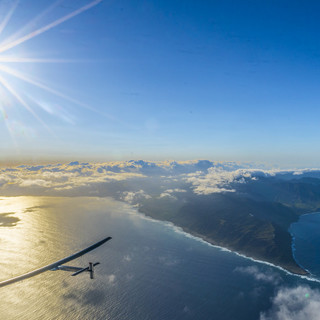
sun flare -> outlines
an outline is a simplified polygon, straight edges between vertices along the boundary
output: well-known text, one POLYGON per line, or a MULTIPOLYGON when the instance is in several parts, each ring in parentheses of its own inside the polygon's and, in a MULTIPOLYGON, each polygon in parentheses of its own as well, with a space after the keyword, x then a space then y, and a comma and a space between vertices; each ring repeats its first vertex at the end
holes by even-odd
MULTIPOLYGON (((10 21, 18 6, 18 1, 14 1, 10 2, 10 7, 5 9, 5 14, 0 25, 0 93, 1 97, 0 102, 0 120, 4 122, 11 137, 15 145, 17 145, 15 137, 17 121, 9 115, 9 110, 23 108, 29 113, 44 127, 53 134, 49 126, 40 116, 35 107, 40 107, 49 113, 53 113, 52 108, 47 107, 36 97, 27 94, 20 88, 27 85, 33 86, 39 90, 92 111, 96 110, 88 105, 71 97, 64 93, 51 87, 41 80, 37 79, 34 75, 20 71, 15 65, 20 64, 55 63, 68 63, 75 60, 26 57, 15 53, 15 49, 20 45, 48 31, 99 4, 103 0, 98 0, 92 1, 81 7, 59 18, 40 26, 38 21, 50 12, 57 6, 61 4, 62 0, 58 0, 26 24, 2 40, 2 36, 6 28, 10 25, 10 21), (32 26, 32 31, 29 30, 32 26)), ((0 5, 5 6, 4 1, 0 5)))

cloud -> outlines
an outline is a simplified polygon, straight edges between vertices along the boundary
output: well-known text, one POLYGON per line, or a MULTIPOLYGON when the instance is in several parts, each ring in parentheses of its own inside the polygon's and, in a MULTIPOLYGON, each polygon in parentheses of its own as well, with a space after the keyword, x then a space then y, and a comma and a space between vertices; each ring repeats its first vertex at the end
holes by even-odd
POLYGON ((107 276, 107 280, 110 285, 115 285, 116 280, 116 276, 113 274, 107 276))
POLYGON ((143 190, 152 187, 152 193, 157 194, 161 197, 176 197, 178 192, 187 192, 183 189, 192 187, 195 194, 206 194, 226 192, 235 192, 238 185, 263 177, 276 176, 285 179, 300 179, 305 176, 320 177, 320 171, 315 169, 286 171, 276 170, 253 169, 252 164, 241 164, 233 162, 214 162, 206 160, 187 161, 181 162, 172 161, 152 162, 140 160, 129 160, 131 161, 96 163, 82 163, 75 161, 65 164, 29 165, 21 165, 16 167, 0 169, 0 190, 3 196, 22 195, 28 195, 75 196, 80 195, 103 196, 109 195, 114 196, 118 192, 117 196, 130 203, 149 197, 143 190), (154 179, 153 184, 149 183, 154 179), (123 194, 124 190, 128 194, 123 194))
POLYGON ((9 212, 5 213, 1 213, 0 216, 0 227, 11 227, 16 225, 20 220, 20 219, 16 217, 13 217, 11 216, 15 214, 15 212, 9 212))
POLYGON ((173 196, 172 194, 167 192, 164 192, 160 194, 159 198, 164 198, 165 197, 175 200, 177 200, 177 197, 173 196))
POLYGON ((186 313, 190 313, 190 309, 186 304, 183 309, 183 312, 186 313))
POLYGON ((33 166, 22 165, 15 168, 10 168, 0 169, 0 189, 3 195, 47 195, 49 191, 51 195, 76 195, 72 192, 79 190, 87 194, 91 191, 97 190, 100 184, 108 184, 114 182, 119 182, 132 179, 139 179, 144 178, 144 175, 138 172, 130 172, 124 171, 116 172, 103 170, 99 171, 101 164, 91 164, 85 163, 73 162, 68 164, 64 164, 33 166))
POLYGON ((273 176, 280 171, 276 170, 247 169, 239 169, 233 170, 231 166, 227 171, 225 168, 218 166, 209 168, 206 174, 200 171, 193 173, 187 175, 186 181, 190 183, 194 186, 194 192, 198 194, 207 194, 227 192, 236 192, 235 185, 245 183, 251 180, 255 180, 259 177, 273 176))
POLYGON ((249 266, 247 267, 236 267, 234 271, 253 276, 256 281, 260 281, 273 284, 274 285, 278 285, 282 280, 278 273, 274 272, 270 269, 266 271, 260 271, 258 267, 256 266, 249 266))
POLYGON ((151 196, 147 194, 142 190, 140 190, 136 192, 127 191, 123 192, 123 194, 122 199, 127 202, 131 204, 139 200, 143 199, 147 199, 151 198, 151 196))
POLYGON ((46 187, 50 186, 50 182, 49 182, 45 180, 39 179, 25 179, 27 180, 23 180, 20 184, 21 187, 25 187, 36 186, 46 187))
MULTIPOLYGON (((177 193, 182 193, 187 192, 187 191, 183 189, 176 188, 174 189, 168 189, 161 193, 159 197, 159 198, 163 198, 165 197, 170 198, 174 200, 177 200, 177 197, 172 194, 177 193)), ((168 182, 167 180, 166 182, 168 182)))
POLYGON ((132 258, 130 255, 125 255, 123 259, 124 261, 129 262, 133 259, 132 258))
POLYGON ((182 193, 186 192, 186 190, 177 188, 173 189, 168 189, 163 192, 167 193, 182 193))
POLYGON ((260 320, 319 320, 320 300, 320 294, 319 290, 312 289, 308 286, 300 286, 293 288, 280 288, 280 289, 272 300, 272 305, 271 309, 266 312, 262 312, 260 315, 260 320))
POLYGON ((234 182, 238 175, 235 171, 231 172, 218 168, 209 168, 207 175, 202 175, 202 172, 197 172, 193 174, 189 174, 188 178, 186 180, 191 183, 194 187, 194 192, 198 194, 207 194, 225 192, 235 192, 234 188, 230 187, 230 183, 234 182))
POLYGON ((180 263, 180 260, 172 256, 161 256, 157 259, 159 259, 159 262, 168 267, 171 267, 176 265, 180 263))

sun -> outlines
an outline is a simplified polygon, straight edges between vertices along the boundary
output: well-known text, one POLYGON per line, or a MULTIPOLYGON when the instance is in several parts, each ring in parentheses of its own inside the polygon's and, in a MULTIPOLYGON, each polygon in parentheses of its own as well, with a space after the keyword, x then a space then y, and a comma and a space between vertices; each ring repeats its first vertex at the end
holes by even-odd
MULTIPOLYGON (((8 118, 7 105, 7 101, 11 99, 15 100, 17 105, 25 109, 38 121, 47 129, 50 131, 49 127, 40 117, 29 102, 21 93, 19 89, 10 79, 14 79, 36 87, 41 90, 88 109, 95 111, 92 107, 50 87, 43 82, 35 78, 28 74, 22 72, 12 65, 31 63, 61 63, 72 62, 68 60, 44 58, 40 59, 12 55, 12 50, 22 44, 46 32, 99 4, 103 0, 98 0, 92 1, 81 7, 61 17, 42 26, 35 27, 33 31, 29 32, 25 32, 28 26, 33 25, 39 16, 43 16, 63 1, 59 0, 54 3, 38 16, 19 29, 0 43, 0 117, 5 123, 13 141, 15 140, 12 126, 8 118)), ((3 19, 0 23, 0 38, 3 32, 10 23, 10 20, 14 13, 18 5, 18 1, 12 1, 3 19)))

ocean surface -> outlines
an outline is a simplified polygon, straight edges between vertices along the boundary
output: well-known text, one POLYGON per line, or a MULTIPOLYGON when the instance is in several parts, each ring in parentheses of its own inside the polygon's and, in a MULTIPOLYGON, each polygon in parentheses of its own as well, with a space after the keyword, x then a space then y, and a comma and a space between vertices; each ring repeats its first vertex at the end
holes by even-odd
MULTIPOLYGON (((2 197, 0 201, 0 281, 19 275, 53 262, 80 250, 108 236, 112 236, 113 240, 67 265, 86 266, 89 261, 102 263, 97 267, 94 281, 85 273, 72 278, 68 272, 58 271, 50 271, 26 280, 1 288, 0 311, 0 319, 140 319, 217 319, 221 320, 228 319, 246 320, 259 319, 261 314, 271 308, 272 298, 281 287, 292 287, 305 284, 315 289, 320 287, 318 283, 295 276, 269 265, 256 262, 233 253, 210 245, 181 231, 170 224, 151 220, 138 213, 134 208, 109 198, 79 197, 75 198, 25 197, 2 197)), ((305 262, 298 253, 301 243, 294 225, 292 230, 296 235, 296 255, 300 262, 305 262)), ((316 216, 319 224, 320 216, 316 216)))

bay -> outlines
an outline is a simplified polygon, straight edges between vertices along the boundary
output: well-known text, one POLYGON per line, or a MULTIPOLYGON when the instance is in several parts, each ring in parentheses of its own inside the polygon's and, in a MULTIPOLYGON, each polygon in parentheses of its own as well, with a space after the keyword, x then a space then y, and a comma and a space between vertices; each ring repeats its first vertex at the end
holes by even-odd
POLYGON ((307 214, 301 216, 298 222, 292 224, 289 230, 293 237, 293 241, 292 248, 295 259, 297 263, 310 272, 316 278, 320 279, 320 249, 320 213, 316 212, 315 213, 307 214))

